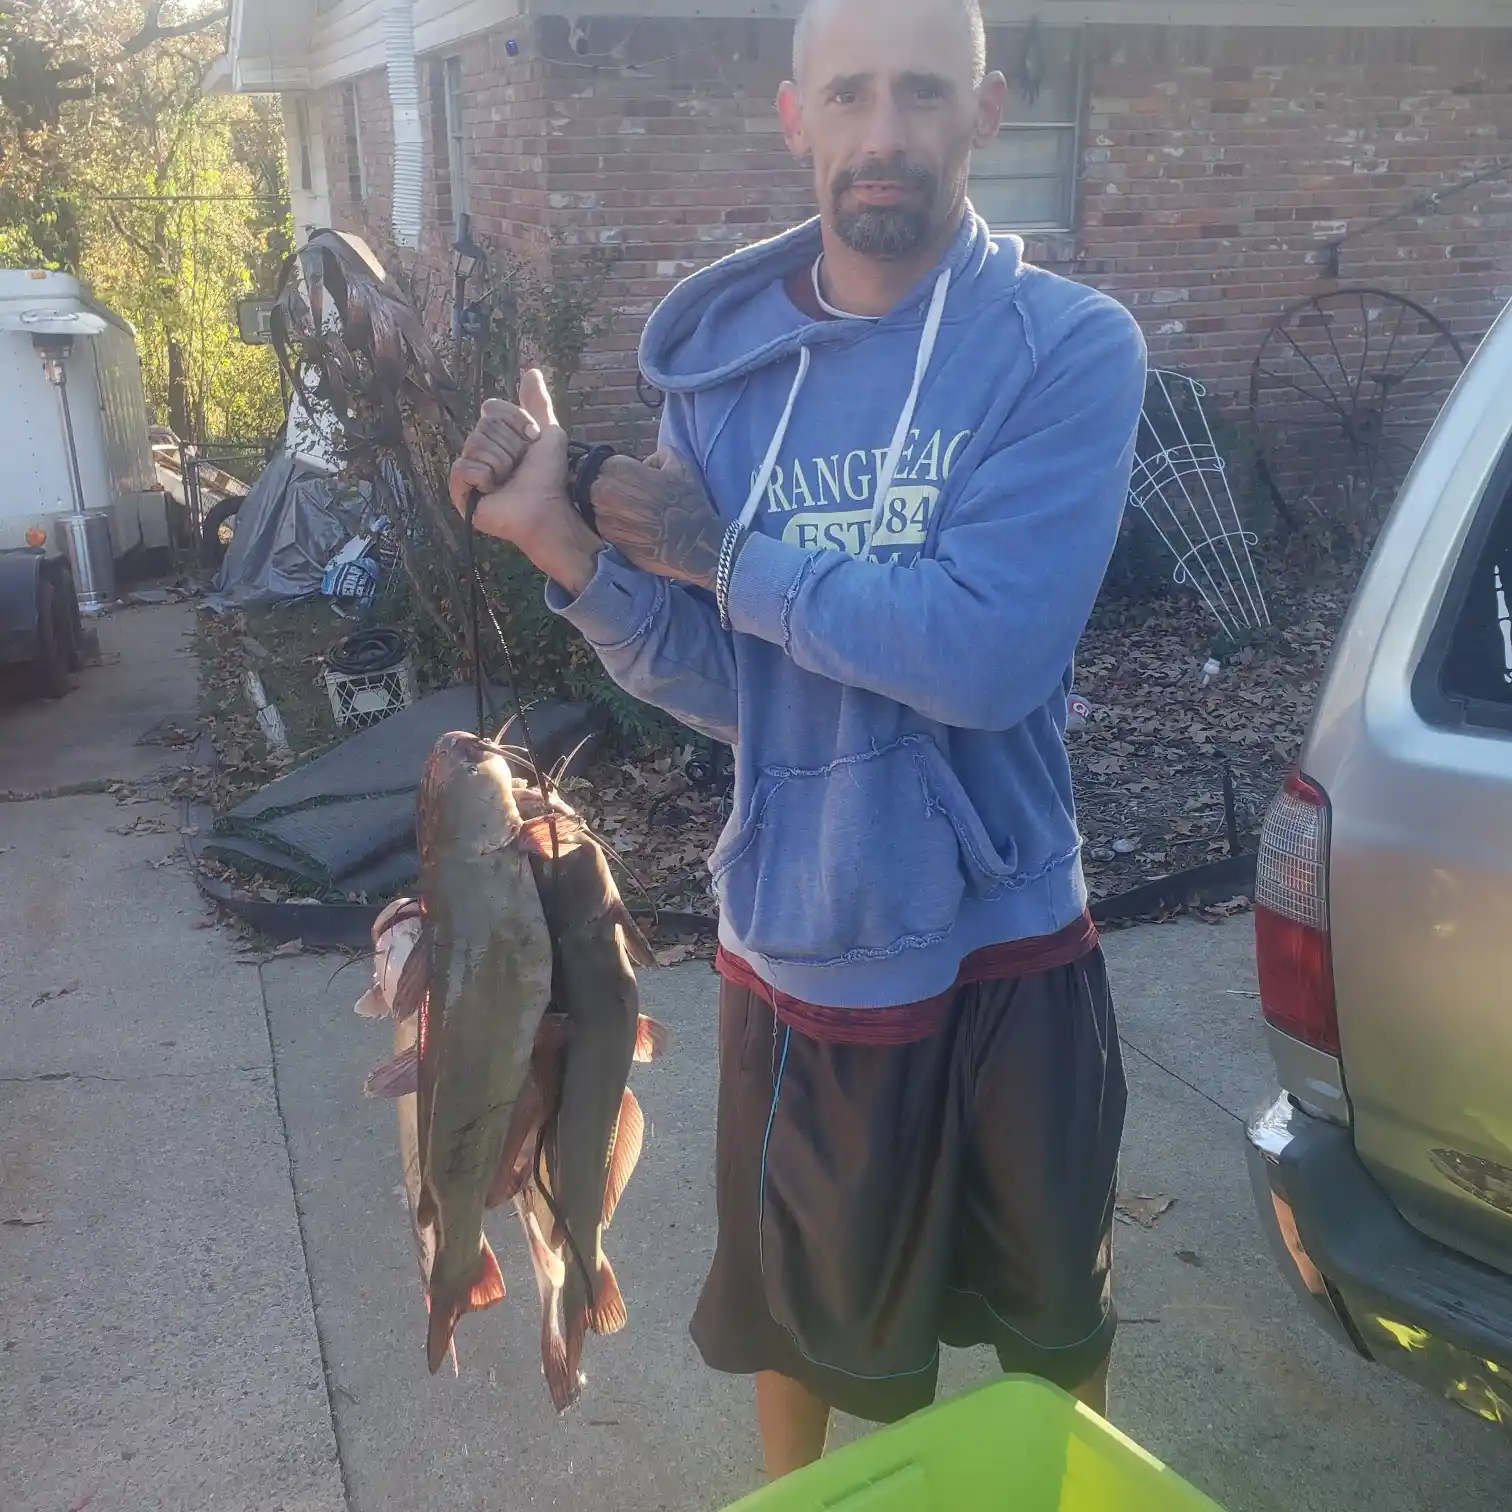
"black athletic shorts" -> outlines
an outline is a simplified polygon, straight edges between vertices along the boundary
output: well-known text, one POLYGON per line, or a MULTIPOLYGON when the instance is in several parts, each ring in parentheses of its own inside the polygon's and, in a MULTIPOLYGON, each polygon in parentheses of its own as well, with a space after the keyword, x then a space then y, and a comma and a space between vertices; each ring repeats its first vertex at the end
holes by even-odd
POLYGON ((722 983, 717 1151, 718 1247, 690 1331, 710 1367, 734 1374, 780 1372, 839 1410, 873 1421, 892 1422, 933 1402, 940 1346, 994 1345, 1005 1372, 1033 1374, 1072 1390, 1091 1376, 1110 1352, 1116 1320, 1111 1301, 1111 1230, 1127 1089, 1103 958, 1096 950, 1069 967, 960 989, 940 1030, 922 1042, 893 1048, 819 1043, 783 1025, 760 995, 722 983))

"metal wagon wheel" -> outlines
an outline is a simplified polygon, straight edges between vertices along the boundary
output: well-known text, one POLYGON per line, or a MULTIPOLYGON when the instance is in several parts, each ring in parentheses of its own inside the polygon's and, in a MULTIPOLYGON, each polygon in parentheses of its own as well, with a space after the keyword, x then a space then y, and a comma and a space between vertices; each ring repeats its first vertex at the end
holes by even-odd
POLYGON ((1285 523, 1295 529, 1310 517, 1353 538, 1357 545, 1368 545, 1390 508, 1427 433, 1467 361, 1462 347, 1450 328, 1420 304, 1388 291, 1360 286, 1321 294, 1288 308, 1270 329, 1251 369, 1250 414, 1260 449, 1260 480, 1285 523))

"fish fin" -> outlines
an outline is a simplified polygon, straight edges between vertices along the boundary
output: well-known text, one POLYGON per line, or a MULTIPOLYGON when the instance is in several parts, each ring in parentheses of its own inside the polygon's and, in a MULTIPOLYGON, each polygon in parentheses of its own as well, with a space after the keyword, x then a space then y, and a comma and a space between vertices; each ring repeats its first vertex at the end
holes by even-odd
POLYGON ((372 1019, 387 1018, 391 1016, 389 1007, 375 986, 366 991, 355 1006, 355 1011, 359 1016, 372 1019))
POLYGON ((430 1305, 427 1335, 427 1359, 431 1374, 436 1374, 452 1349, 454 1330, 460 1318, 469 1312, 483 1309, 505 1298, 505 1284, 496 1258, 485 1236, 481 1242, 479 1272, 470 1290, 444 1306, 430 1305))
POLYGON ((393 1017, 398 1020, 408 1019, 416 1013, 429 990, 432 973, 432 938, 429 929, 423 928, 401 972, 392 1007, 393 1017))
POLYGON ((610 1335, 622 1330, 628 1323, 628 1312, 608 1257, 601 1254, 597 1279, 597 1301, 586 1317, 595 1334, 610 1335))
POLYGON ((655 965, 655 956, 649 943, 622 900, 617 900, 610 912, 610 917, 620 928, 627 952, 635 965, 645 968, 655 965))
POLYGON ((638 1019, 634 1058, 637 1063, 647 1064, 656 1062, 664 1055, 670 1041, 670 1030, 663 1024, 642 1014, 638 1019))
POLYGON ((583 841, 582 824, 574 817, 558 811, 523 821, 520 833, 520 843, 526 851, 549 860, 565 849, 576 849, 583 841))
MULTIPOLYGON (((543 1311, 541 1346, 542 1365, 552 1403, 558 1413, 564 1413, 576 1403, 581 1393, 577 1371, 570 1362, 571 1356, 568 1340, 563 1335, 556 1298, 543 1311)), ((579 1352, 581 1348, 581 1334, 579 1340, 579 1352)))
POLYGON ((364 1084, 364 1094, 369 1097, 393 1099, 416 1093, 418 1077, 418 1056, 416 1046, 411 1046, 370 1074, 364 1084))
POLYGON ((468 1296, 469 1307, 473 1310, 480 1310, 504 1299, 506 1295, 505 1283, 496 1257, 486 1237, 480 1243, 480 1264, 479 1273, 468 1296))
POLYGON ((623 1095, 608 1164, 601 1221, 608 1227, 641 1155, 644 1137, 644 1115, 633 1093, 627 1087, 623 1095))
POLYGON ((519 1194, 530 1174, 530 1159, 526 1152, 533 1152, 537 1135, 546 1115, 545 1094, 537 1076, 533 1073, 528 1077, 515 1106, 495 1174, 485 1195, 484 1206, 491 1210, 519 1194))
POLYGON ((372 942, 376 950, 380 943, 383 935, 399 923, 409 919, 421 917, 421 904, 417 899, 403 898, 391 903, 380 912, 371 929, 372 942))

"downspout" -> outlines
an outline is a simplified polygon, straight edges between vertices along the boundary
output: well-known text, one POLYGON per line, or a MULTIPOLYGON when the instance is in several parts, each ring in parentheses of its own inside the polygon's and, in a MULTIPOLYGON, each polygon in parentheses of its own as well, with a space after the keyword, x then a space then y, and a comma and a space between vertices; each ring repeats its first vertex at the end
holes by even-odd
POLYGON ((423 214, 423 146, 414 40, 413 0, 388 0, 385 13, 387 77, 392 110, 394 150, 393 165, 392 230, 396 246, 413 249, 419 248, 423 214))

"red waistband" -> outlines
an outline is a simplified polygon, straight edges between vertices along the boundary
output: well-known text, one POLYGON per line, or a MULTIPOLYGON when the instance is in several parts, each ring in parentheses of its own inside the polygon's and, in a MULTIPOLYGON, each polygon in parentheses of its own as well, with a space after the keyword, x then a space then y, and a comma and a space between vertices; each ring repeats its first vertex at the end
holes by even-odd
POLYGON ((944 992, 921 1002, 886 1008, 837 1008, 808 1004, 768 986, 745 961, 720 946, 715 959, 716 969, 725 980, 755 993, 769 1004, 780 1021, 814 1040, 827 1043, 863 1045, 904 1045, 924 1040, 939 1029, 959 989, 973 984, 1009 980, 1072 964, 1092 952, 1098 945, 1098 933, 1089 913, 1054 934, 988 946, 973 953, 962 962, 955 983, 944 992))

